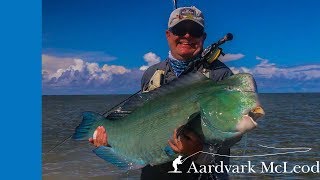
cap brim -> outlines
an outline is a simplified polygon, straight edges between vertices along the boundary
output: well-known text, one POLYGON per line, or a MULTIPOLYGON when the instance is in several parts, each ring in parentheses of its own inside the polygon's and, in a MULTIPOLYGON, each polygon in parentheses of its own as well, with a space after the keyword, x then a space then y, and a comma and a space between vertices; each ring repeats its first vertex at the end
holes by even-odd
POLYGON ((182 20, 181 20, 169 27, 170 28, 172 28, 177 25, 183 22, 190 21, 191 21, 199 25, 204 28, 204 25, 198 21, 197 21, 193 19, 184 19, 182 20))

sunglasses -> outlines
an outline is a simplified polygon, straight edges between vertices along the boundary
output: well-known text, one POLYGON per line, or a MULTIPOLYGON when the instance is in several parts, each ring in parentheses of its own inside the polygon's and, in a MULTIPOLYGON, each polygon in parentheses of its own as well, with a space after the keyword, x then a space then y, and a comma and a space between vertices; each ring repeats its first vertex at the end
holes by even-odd
POLYGON ((173 33, 174 35, 179 36, 184 36, 188 33, 191 36, 196 38, 200 38, 204 34, 204 30, 203 28, 195 27, 185 27, 179 26, 175 26, 171 28, 169 28, 169 31, 173 33))

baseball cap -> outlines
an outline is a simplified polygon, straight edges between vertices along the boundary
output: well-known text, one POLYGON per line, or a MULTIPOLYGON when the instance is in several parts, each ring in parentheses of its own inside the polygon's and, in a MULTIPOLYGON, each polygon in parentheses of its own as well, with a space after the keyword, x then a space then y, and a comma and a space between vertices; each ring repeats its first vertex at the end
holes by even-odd
POLYGON ((204 17, 202 13, 199 9, 194 6, 190 6, 192 7, 181 7, 174 10, 170 15, 168 23, 168 28, 172 28, 173 27, 179 23, 186 20, 190 20, 195 22, 204 27, 204 17))

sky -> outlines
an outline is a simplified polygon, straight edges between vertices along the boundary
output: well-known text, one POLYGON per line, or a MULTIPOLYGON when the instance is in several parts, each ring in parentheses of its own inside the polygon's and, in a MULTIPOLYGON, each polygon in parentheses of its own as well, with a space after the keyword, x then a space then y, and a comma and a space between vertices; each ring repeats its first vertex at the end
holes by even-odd
MULTIPOLYGON (((173 8, 173 0, 137 0, 133 1, 71 0, 66 1, 42 0, 42 94, 47 95, 80 94, 130 94, 139 90, 141 76, 146 68, 166 58, 169 50, 165 36, 169 16, 173 8)), ((305 92, 320 92, 320 34, 320 14, 318 10, 320 6, 320 0, 211 0, 178 0, 178 7, 187 6, 195 6, 203 12, 205 19, 205 29, 207 36, 205 47, 217 41, 230 31, 234 36, 234 40, 221 45, 226 55, 220 58, 234 73, 246 72, 253 74, 256 80, 259 92, 266 93, 305 92)))

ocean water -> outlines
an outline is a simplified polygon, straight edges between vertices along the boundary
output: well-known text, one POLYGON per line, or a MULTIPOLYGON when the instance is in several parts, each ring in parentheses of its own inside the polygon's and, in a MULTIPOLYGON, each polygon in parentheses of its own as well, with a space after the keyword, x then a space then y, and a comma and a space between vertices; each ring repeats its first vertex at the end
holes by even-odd
MULTIPOLYGON (((304 171, 306 172, 308 167, 312 167, 320 158, 320 93, 300 93, 298 94, 260 94, 259 97, 266 113, 265 117, 259 120, 259 126, 245 137, 241 141, 231 148, 231 155, 254 155, 273 154, 279 152, 287 152, 288 150, 280 149, 276 150, 259 146, 260 145, 271 147, 286 148, 307 147, 312 149, 308 152, 304 152, 269 156, 230 158, 230 165, 247 165, 249 162, 255 166, 255 173, 246 171, 247 169, 242 172, 230 173, 230 179, 255 179, 259 178, 268 179, 320 179, 320 173, 312 173, 311 170, 307 173, 272 173, 261 172, 263 163, 269 167, 272 163, 273 166, 287 164, 288 170, 290 170, 296 165, 305 166, 304 171)), ((95 148, 86 141, 75 141, 69 138, 72 134, 75 128, 81 122, 81 113, 84 111, 104 112, 128 97, 128 95, 93 95, 88 96, 43 96, 42 105, 42 179, 139 179, 141 171, 137 170, 126 172, 120 172, 114 167, 98 157, 91 151, 95 148), (62 142, 65 143, 55 147, 62 142)), ((284 169, 277 169, 280 171, 284 169)))

